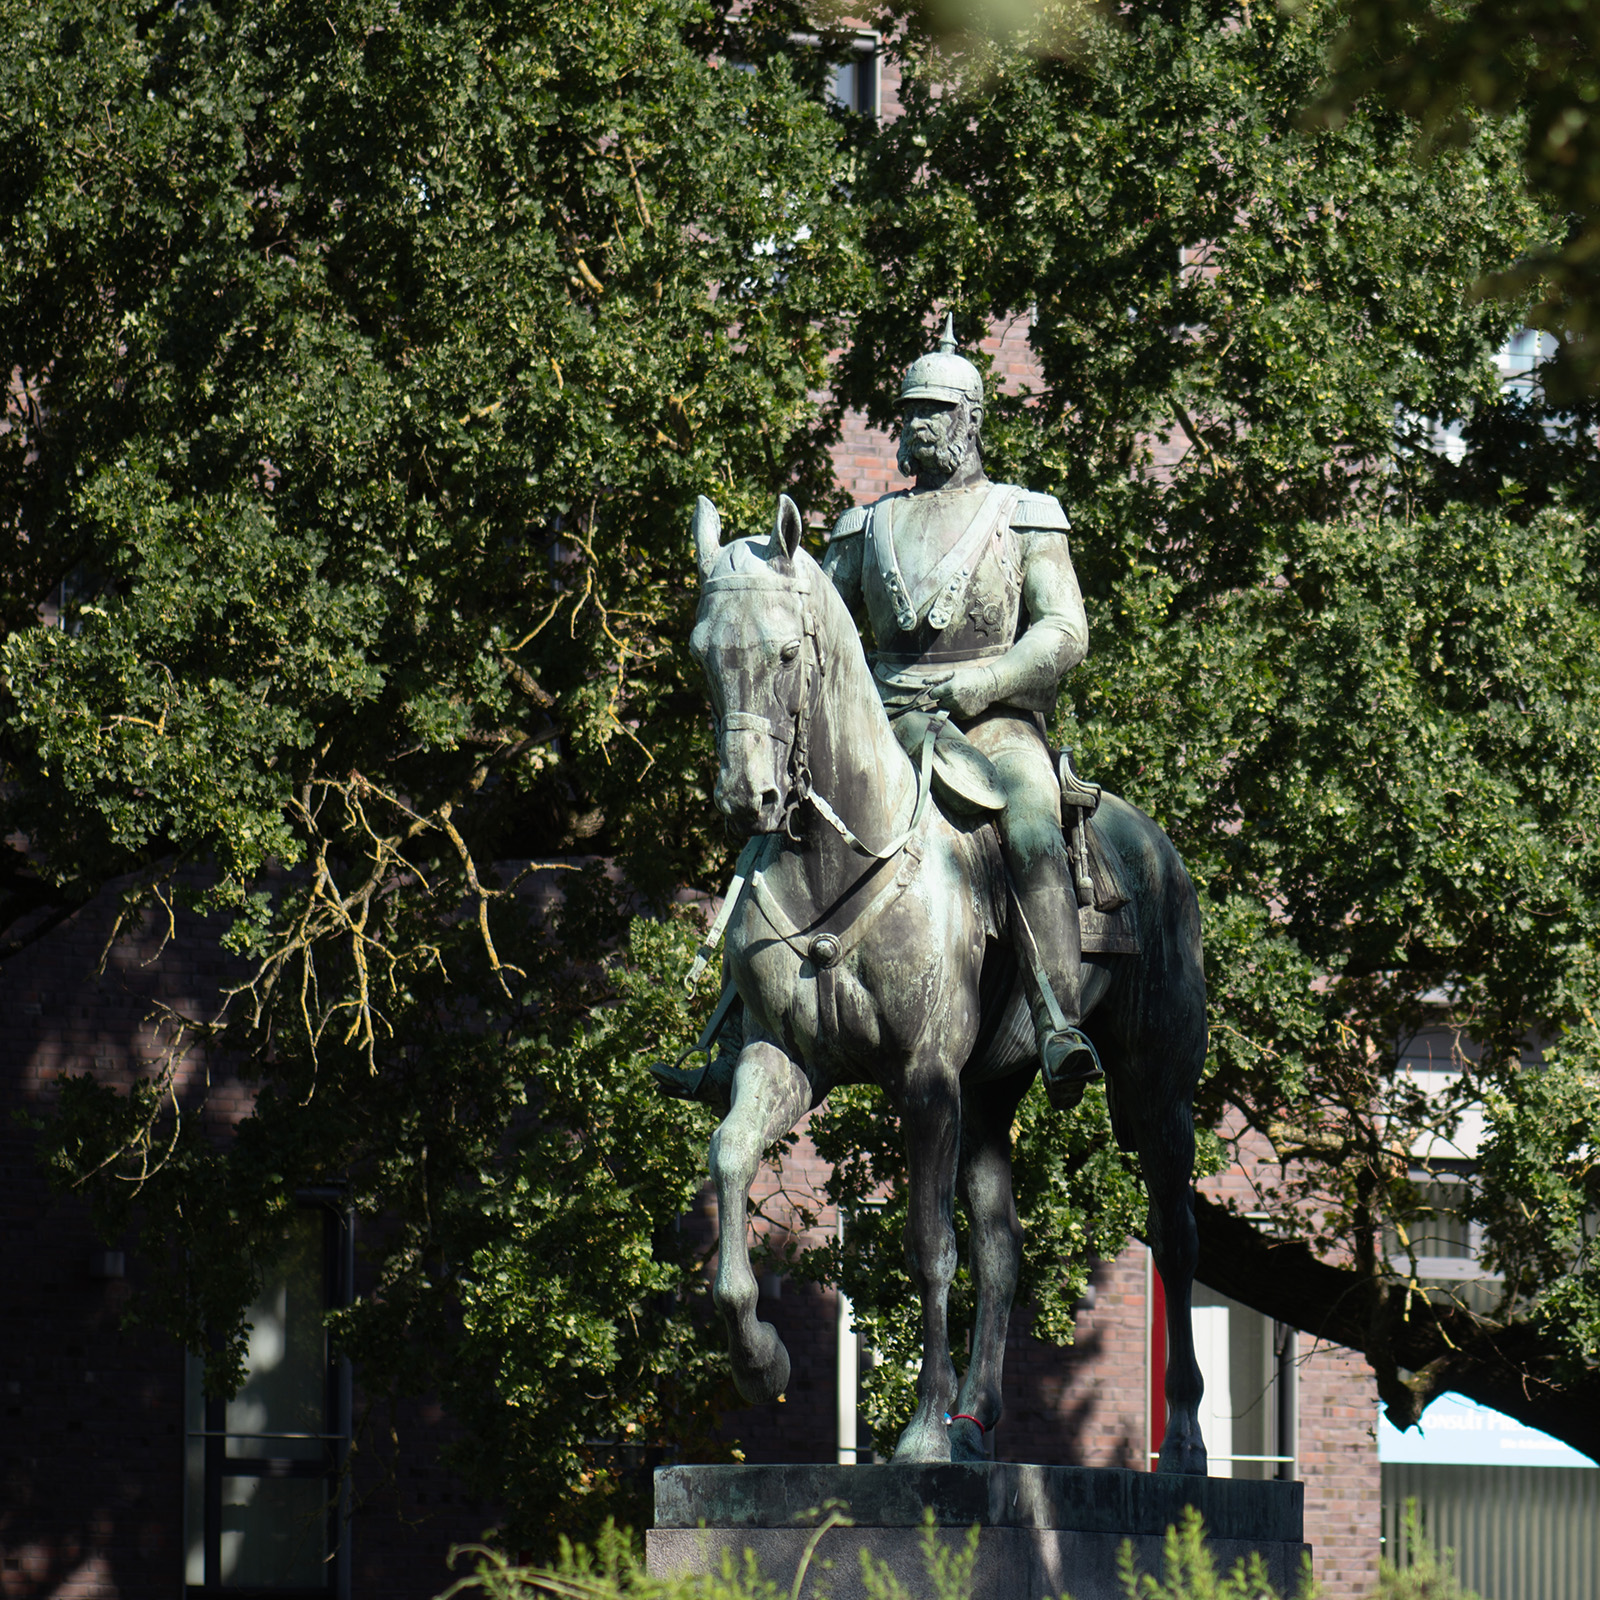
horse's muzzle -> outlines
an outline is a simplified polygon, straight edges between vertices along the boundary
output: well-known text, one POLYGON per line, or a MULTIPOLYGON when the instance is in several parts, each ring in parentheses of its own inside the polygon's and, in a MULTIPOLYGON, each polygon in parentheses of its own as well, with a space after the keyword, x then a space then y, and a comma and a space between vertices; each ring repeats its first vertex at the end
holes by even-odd
POLYGON ((784 776, 773 757, 782 749, 765 736, 742 731, 724 733, 714 800, 734 831, 746 836, 780 831, 785 819, 784 776))
POLYGON ((728 820, 733 830, 743 835, 774 833, 782 828, 786 817, 782 793, 775 787, 767 786, 755 794, 747 784, 730 788, 719 780, 715 792, 715 804, 728 820))

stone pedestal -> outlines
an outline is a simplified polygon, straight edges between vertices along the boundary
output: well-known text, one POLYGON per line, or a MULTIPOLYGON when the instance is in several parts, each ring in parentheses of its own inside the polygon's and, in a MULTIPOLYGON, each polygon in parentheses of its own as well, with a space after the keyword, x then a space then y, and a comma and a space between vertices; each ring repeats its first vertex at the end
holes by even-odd
POLYGON ((979 1528, 979 1550, 972 1589, 973 1600, 1124 1600, 1115 1565, 1122 1543, 1131 1540, 1141 1570, 1163 1576, 1163 1538, 1187 1505, 1198 1507, 1220 1569, 1258 1550, 1279 1593, 1296 1592, 1303 1558, 1303 1485, 1000 1462, 939 1466, 728 1465, 663 1468, 655 1474, 655 1527, 646 1535, 649 1569, 662 1576, 717 1570, 725 1553, 752 1550, 766 1576, 787 1591, 814 1531, 829 1509, 841 1509, 853 1525, 830 1528, 820 1539, 802 1593, 810 1595, 814 1578, 832 1600, 865 1600, 860 1550, 889 1566, 912 1596, 932 1595, 922 1549, 924 1513, 931 1508, 941 1544, 960 1551, 969 1528, 979 1528))

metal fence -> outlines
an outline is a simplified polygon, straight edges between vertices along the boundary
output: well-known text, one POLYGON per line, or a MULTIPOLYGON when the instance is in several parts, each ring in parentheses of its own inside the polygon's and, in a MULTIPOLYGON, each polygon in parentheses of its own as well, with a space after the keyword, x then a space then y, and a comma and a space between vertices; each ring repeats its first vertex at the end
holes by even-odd
POLYGON ((1382 1527, 1385 1557, 1404 1566, 1403 1508, 1407 1499, 1418 1502, 1424 1535, 1435 1548, 1453 1550, 1455 1569, 1463 1586, 1488 1600, 1596 1600, 1600 1595, 1600 1469, 1384 1463, 1382 1470, 1382 1527))

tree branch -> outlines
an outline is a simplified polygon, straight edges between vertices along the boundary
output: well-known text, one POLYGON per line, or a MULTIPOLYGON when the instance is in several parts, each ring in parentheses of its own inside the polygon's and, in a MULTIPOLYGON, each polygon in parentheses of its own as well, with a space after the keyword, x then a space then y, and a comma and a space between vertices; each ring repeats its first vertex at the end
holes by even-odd
POLYGON ((1600 1460, 1600 1371, 1567 1372, 1559 1368, 1548 1339, 1524 1321, 1500 1326, 1461 1307, 1432 1303, 1404 1283, 1368 1277, 1319 1259, 1301 1240, 1272 1238, 1220 1203, 1197 1195, 1195 1208, 1200 1244, 1199 1279, 1212 1289, 1321 1339, 1359 1351, 1373 1368, 1389 1418, 1398 1428, 1412 1426, 1435 1394, 1451 1390, 1559 1438, 1600 1460))

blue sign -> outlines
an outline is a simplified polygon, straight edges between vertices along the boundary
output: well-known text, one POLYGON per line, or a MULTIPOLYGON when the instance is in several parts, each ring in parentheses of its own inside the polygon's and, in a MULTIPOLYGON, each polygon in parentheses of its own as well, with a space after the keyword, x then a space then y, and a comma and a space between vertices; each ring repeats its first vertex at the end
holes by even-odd
POLYGON ((1593 1468, 1596 1463, 1559 1440, 1452 1392, 1437 1397, 1425 1410, 1418 1427, 1402 1431, 1395 1429, 1380 1412, 1378 1427, 1379 1460, 1388 1463, 1446 1464, 1593 1468))

